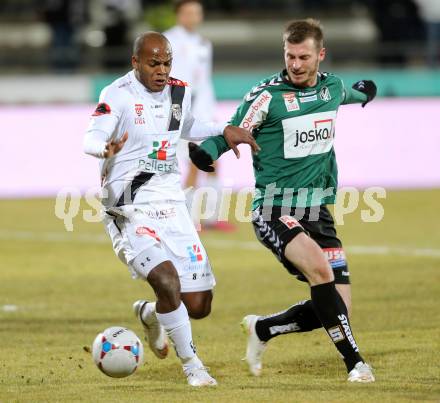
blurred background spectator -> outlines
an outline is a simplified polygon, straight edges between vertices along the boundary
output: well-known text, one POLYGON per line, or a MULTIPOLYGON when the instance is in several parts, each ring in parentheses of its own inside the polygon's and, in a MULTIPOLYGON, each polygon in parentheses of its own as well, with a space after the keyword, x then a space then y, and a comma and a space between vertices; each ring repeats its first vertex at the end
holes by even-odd
MULTIPOLYGON (((280 29, 289 19, 313 16, 321 20, 326 30, 327 46, 332 50, 326 63, 332 67, 375 67, 383 64, 389 67, 400 67, 404 65, 425 67, 427 60, 432 67, 438 60, 440 0, 270 0, 205 0, 204 4, 207 18, 200 33, 214 44, 215 52, 215 67, 217 71, 240 70, 271 70, 280 64, 279 50, 274 44, 280 43, 280 29)), ((120 73, 127 68, 127 46, 139 32, 146 29, 165 30, 175 24, 172 1, 143 0, 46 0, 42 3, 37 0, 1 0, 0 5, 0 72, 22 71, 31 72, 77 68, 78 72, 105 72, 120 73)))
POLYGON ((43 3, 43 9, 42 16, 51 32, 50 47, 51 45, 50 58, 51 65, 54 69, 62 71, 75 69, 80 61, 80 52, 77 34, 82 28, 86 22, 87 13, 86 2, 82 0, 45 0, 43 3))
POLYGON ((438 67, 440 58, 440 0, 416 0, 420 10, 420 14, 425 24, 426 36, 427 43, 426 44, 426 57, 428 65, 433 68, 438 67))
POLYGON ((122 71, 126 69, 131 55, 129 43, 133 40, 130 35, 130 27, 140 19, 142 8, 139 0, 99 0, 90 2, 90 8, 92 12, 93 21, 102 31, 104 52, 103 53, 103 67, 108 70, 116 70, 120 69, 122 71))
POLYGON ((379 61, 384 65, 405 65, 410 62, 413 55, 417 55, 416 50, 425 39, 425 34, 424 25, 420 17, 417 5, 411 0, 367 0, 366 3, 370 5, 372 11, 372 15, 379 31, 379 37, 382 44, 379 54, 379 61))

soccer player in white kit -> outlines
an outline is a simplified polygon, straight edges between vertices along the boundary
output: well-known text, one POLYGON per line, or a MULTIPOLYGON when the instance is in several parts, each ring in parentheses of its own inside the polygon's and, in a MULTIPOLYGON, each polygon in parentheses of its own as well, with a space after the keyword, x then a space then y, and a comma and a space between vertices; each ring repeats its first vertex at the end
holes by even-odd
POLYGON ((233 126, 203 123, 193 118, 190 111, 191 103, 190 89, 180 80, 169 78, 172 62, 172 50, 168 41, 161 33, 147 32, 135 39, 132 60, 133 70, 103 89, 84 140, 84 151, 100 159, 105 224, 116 254, 128 267, 133 277, 145 280, 151 285, 157 297, 157 302, 137 301, 133 306, 135 313, 142 323, 150 348, 160 358, 166 358, 168 351, 168 336, 174 344, 176 352, 182 363, 184 372, 191 386, 208 386, 218 384, 210 375, 197 355, 193 341, 189 317, 197 319, 205 317, 210 313, 213 288, 215 281, 207 255, 195 229, 185 204, 185 196, 181 188, 178 164, 176 158, 176 148, 180 137, 188 139, 199 139, 222 134, 237 154, 236 145, 247 142, 256 152, 258 147, 249 132, 233 126))

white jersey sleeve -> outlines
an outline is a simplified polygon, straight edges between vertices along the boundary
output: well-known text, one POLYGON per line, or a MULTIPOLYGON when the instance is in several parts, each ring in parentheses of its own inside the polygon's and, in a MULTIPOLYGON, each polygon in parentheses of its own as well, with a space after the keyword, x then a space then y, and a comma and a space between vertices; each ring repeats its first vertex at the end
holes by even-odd
POLYGON ((116 130, 121 119, 124 113, 124 101, 123 93, 110 85, 102 90, 100 95, 99 102, 93 114, 83 142, 84 152, 99 158, 103 158, 106 143, 111 140, 118 141, 122 133, 116 130))
POLYGON ((198 141, 203 140, 209 137, 215 136, 222 135, 225 128, 228 124, 227 123, 219 124, 212 122, 206 122, 198 120, 191 116, 191 120, 188 119, 184 122, 182 130, 182 138, 186 140, 191 140, 198 141))
MULTIPOLYGON (((192 111, 191 96, 187 97, 188 101, 185 105, 186 111, 185 115, 185 119, 182 124, 181 138, 187 140, 199 141, 214 136, 222 135, 225 127, 229 124, 227 123, 220 123, 210 122, 198 119, 194 117, 192 111)), ((187 90, 190 95, 191 88, 187 87, 187 90)))

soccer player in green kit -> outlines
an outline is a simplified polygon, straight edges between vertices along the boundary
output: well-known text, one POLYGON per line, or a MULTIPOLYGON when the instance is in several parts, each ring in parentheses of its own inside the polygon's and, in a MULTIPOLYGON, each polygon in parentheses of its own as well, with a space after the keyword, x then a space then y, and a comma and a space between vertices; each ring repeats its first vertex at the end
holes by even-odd
MULTIPOLYGON (((251 130, 261 150, 253 159, 256 188, 253 204, 252 222, 258 239, 265 246, 270 249, 289 272, 310 285, 311 299, 300 302, 281 312, 265 316, 247 315, 241 323, 248 334, 246 358, 251 374, 261 375, 263 354, 270 339, 282 334, 309 331, 323 327, 342 356, 351 382, 373 382, 375 378, 370 367, 361 356, 350 326, 351 293, 348 269, 341 241, 337 237, 333 219, 326 206, 334 203, 337 189, 337 165, 333 146, 337 108, 342 104, 361 103, 363 107, 376 96, 375 82, 367 80, 359 81, 349 88, 335 75, 319 72, 319 64, 325 57, 322 28, 317 20, 309 19, 290 22, 283 34, 285 67, 283 71, 262 81, 247 94, 231 120, 231 124, 251 130)), ((198 146, 191 142, 189 146, 190 158, 199 169, 213 171, 212 163, 229 149, 220 135, 209 139, 198 146)))

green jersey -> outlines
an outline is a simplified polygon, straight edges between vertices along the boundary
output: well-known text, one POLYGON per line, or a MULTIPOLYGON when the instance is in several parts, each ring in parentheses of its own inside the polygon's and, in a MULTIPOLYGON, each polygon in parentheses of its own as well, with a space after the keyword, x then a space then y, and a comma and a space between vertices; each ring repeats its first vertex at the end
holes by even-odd
MULTIPOLYGON (((337 187, 337 165, 333 146, 335 134, 335 121, 338 108, 342 104, 366 101, 366 95, 350 88, 345 88, 342 80, 334 75, 326 73, 318 73, 317 83, 314 87, 300 88, 296 87, 288 80, 286 70, 262 81, 247 94, 233 116, 230 124, 251 130, 261 150, 258 154, 253 156, 253 163, 256 189, 252 208, 263 205, 303 207, 334 203, 337 187)), ((219 136, 204 141, 201 146, 215 161, 223 153, 229 149, 223 137, 219 136)))

